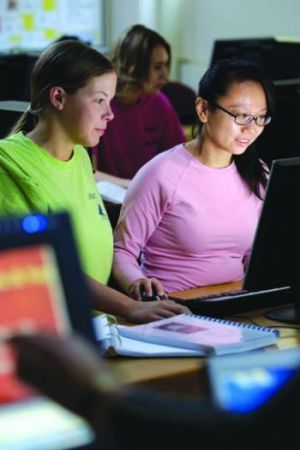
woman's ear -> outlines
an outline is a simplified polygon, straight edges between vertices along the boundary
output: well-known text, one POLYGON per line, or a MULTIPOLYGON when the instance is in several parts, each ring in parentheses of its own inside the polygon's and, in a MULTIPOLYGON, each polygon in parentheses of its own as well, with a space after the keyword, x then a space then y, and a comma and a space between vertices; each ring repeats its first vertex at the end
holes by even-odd
POLYGON ((207 122, 208 114, 208 102, 202 98, 201 97, 197 97, 195 104, 196 108, 196 112, 199 119, 202 123, 206 123, 207 122))
POLYGON ((53 107, 58 110, 62 110, 64 105, 65 99, 65 90, 62 88, 58 86, 54 86, 52 87, 51 87, 49 95, 50 97, 50 102, 53 107))

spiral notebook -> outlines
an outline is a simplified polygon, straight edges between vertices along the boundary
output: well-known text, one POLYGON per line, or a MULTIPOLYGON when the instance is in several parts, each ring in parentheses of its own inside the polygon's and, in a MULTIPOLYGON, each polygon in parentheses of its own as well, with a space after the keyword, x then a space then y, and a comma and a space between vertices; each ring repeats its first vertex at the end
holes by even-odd
POLYGON ((100 316, 94 319, 95 330, 98 339, 101 343, 104 352, 111 354, 142 357, 165 356, 198 356, 221 355, 247 351, 265 347, 276 343, 279 336, 278 330, 270 328, 191 314, 181 314, 176 316, 141 325, 129 326, 105 323, 105 316, 100 316))
POLYGON ((93 318, 93 321, 96 337, 99 343, 102 355, 107 356, 116 356, 143 357, 186 357, 205 356, 204 352, 200 350, 193 350, 164 345, 157 344, 149 342, 143 342, 134 338, 132 338, 121 336, 119 328, 120 326, 115 323, 111 317, 106 315, 102 315, 93 318))

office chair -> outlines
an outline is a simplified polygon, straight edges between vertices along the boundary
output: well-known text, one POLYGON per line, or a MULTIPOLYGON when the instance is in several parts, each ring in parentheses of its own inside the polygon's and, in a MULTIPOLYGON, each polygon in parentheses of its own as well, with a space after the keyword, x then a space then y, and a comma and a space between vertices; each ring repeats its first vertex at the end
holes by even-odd
POLYGON ((166 85, 165 84, 161 90, 168 98, 172 104, 179 117, 180 121, 183 125, 191 125, 195 123, 196 117, 195 108, 196 92, 191 88, 183 83, 174 81, 169 81, 166 85))

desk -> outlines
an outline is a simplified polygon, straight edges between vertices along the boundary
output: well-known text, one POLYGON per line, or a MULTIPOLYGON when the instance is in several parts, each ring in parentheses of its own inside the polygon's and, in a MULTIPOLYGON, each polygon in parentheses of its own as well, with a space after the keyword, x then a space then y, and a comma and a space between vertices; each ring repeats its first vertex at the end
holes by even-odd
MULTIPOLYGON (((182 393, 201 394, 206 390, 201 375, 205 362, 205 358, 119 358, 109 361, 109 364, 120 372, 126 384, 133 384, 157 389, 165 391, 182 393)), ((188 290, 180 293, 172 293, 172 295, 185 299, 191 298, 202 295, 222 292, 239 288, 241 284, 236 282, 216 286, 212 286, 188 290)), ((287 328, 280 328, 280 338, 278 344, 279 349, 294 347, 300 344, 300 326, 299 329, 287 328)), ((252 320, 261 325, 272 325, 276 326, 281 325, 287 325, 272 321, 264 317, 265 310, 260 310, 242 314, 243 318, 252 320)), ((240 322, 245 321, 238 316, 240 322)))
POLYGON ((1 100, 0 103, 0 108, 1 110, 18 112, 20 113, 25 112, 29 105, 29 102, 12 100, 1 100))

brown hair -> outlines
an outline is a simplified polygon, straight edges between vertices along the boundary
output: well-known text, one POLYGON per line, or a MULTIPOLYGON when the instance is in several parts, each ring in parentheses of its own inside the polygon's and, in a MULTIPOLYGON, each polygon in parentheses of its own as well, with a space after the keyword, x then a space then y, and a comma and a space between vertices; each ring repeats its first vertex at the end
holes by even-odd
POLYGON ((112 59, 116 68, 118 79, 117 93, 140 89, 148 77, 153 49, 159 46, 163 47, 166 51, 169 57, 168 65, 171 65, 171 48, 168 42, 160 35, 156 32, 139 24, 131 27, 119 42, 116 48, 112 59))
POLYGON ((65 40, 51 45, 40 55, 33 68, 31 79, 31 104, 27 111, 20 118, 11 132, 23 131, 26 133, 32 130, 36 125, 39 119, 49 107, 49 95, 51 87, 56 86, 62 87, 68 94, 72 94, 85 85, 91 78, 115 71, 112 62, 96 50, 84 43, 74 40, 65 40))

